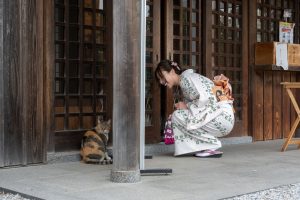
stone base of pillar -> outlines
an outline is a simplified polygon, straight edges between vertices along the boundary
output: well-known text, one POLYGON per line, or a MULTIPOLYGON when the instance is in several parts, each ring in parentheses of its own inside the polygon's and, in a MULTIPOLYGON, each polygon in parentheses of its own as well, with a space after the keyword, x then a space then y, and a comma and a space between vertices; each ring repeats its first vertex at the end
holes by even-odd
POLYGON ((134 171, 113 171, 112 169, 111 174, 111 180, 112 182, 121 183, 134 183, 139 182, 141 181, 140 170, 134 171))

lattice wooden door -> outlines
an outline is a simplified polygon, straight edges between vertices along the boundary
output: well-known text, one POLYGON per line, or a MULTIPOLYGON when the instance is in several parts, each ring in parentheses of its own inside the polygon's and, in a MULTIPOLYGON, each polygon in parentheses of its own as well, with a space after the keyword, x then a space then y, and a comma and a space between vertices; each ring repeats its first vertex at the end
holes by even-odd
POLYGON ((205 26, 205 56, 204 63, 206 75, 211 78, 214 76, 222 73, 229 78, 232 85, 233 90, 235 114, 236 120, 234 129, 230 135, 231 136, 240 136, 248 134, 248 55, 247 50, 248 46, 247 39, 247 1, 239 0, 214 0, 210 1, 205 1, 205 7, 204 9, 206 13, 205 26))
MULTIPOLYGON (((202 9, 201 1, 197 0, 176 0, 170 1, 170 0, 165 2, 165 8, 166 16, 164 24, 165 24, 164 53, 164 59, 169 59, 179 63, 182 68, 193 68, 198 72, 202 72, 202 51, 201 44, 202 46, 201 33, 202 22, 201 13, 201 7, 202 9)), ((172 113, 173 109, 173 98, 172 91, 167 89, 166 92, 167 101, 164 103, 166 107, 164 111, 166 116, 172 113)))
MULTIPOLYGON (((247 1, 237 0, 213 0, 209 1, 189 0, 175 0, 166 2, 166 33, 164 57, 179 62, 185 68, 192 68, 210 78, 221 73, 230 78, 233 88, 233 92, 235 100, 234 105, 236 112, 236 124, 231 136, 240 136, 248 134, 248 51, 247 34, 242 34, 247 32, 247 10, 248 8, 247 1)), ((167 91, 166 115, 172 112, 172 91, 167 91)))
POLYGON ((98 0, 76 0, 72 1, 66 0, 55 0, 55 101, 54 105, 55 125, 55 151, 78 149, 83 132, 94 127, 96 123, 96 118, 99 116, 104 119, 110 117, 111 108, 108 102, 112 102, 111 95, 110 77, 111 70, 109 62, 110 62, 109 45, 111 40, 110 27, 110 17, 107 16, 108 11, 111 7, 110 1, 98 0))

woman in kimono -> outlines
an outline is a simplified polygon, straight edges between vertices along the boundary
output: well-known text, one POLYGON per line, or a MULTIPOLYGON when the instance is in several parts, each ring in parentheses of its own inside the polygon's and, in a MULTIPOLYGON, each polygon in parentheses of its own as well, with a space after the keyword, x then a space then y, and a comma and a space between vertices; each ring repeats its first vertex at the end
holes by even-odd
MULTIPOLYGON (((221 95, 219 100, 213 91, 215 87, 215 85, 213 81, 199 74, 195 73, 190 69, 183 71, 176 62, 168 60, 163 60, 158 65, 155 71, 156 80, 162 85, 171 89, 173 88, 180 87, 184 100, 177 103, 175 105, 176 110, 172 113, 172 125, 175 141, 175 156, 188 154, 192 154, 198 157, 221 157, 223 152, 217 150, 222 146, 220 140, 216 137, 221 137, 230 133, 234 125, 233 99, 231 98, 230 93, 221 95)), ((222 89, 226 90, 232 89, 227 87, 222 89)))

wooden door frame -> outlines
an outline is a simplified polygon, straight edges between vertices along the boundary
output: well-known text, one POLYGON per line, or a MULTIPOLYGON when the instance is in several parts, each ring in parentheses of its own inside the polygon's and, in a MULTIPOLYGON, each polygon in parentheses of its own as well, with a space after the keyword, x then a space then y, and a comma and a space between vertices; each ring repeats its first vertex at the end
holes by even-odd
MULTIPOLYGON (((162 3, 164 3, 165 13, 164 19, 165 19, 163 23, 164 23, 165 30, 164 33, 164 43, 165 47, 163 52, 162 53, 162 59, 167 59, 172 60, 173 58, 172 53, 171 53, 173 49, 173 42, 167 42, 166 39, 169 38, 173 38, 173 28, 172 24, 173 14, 173 1, 171 0, 167 0, 162 3)), ((171 89, 163 87, 165 88, 161 89, 165 92, 165 98, 166 102, 164 103, 165 107, 164 112, 165 110, 164 117, 166 117, 173 113, 173 92, 171 89)))
POLYGON ((44 56, 45 60, 44 65, 44 74, 43 78, 44 86, 44 110, 45 108, 44 117, 44 130, 47 138, 45 146, 45 152, 54 152, 55 150, 54 129, 55 131, 54 114, 54 84, 55 84, 54 80, 55 68, 52 66, 55 66, 55 37, 53 29, 55 26, 54 14, 55 16, 54 9, 55 1, 45 1, 44 6, 44 14, 45 12, 44 19, 44 56))
POLYGON ((249 38, 248 31, 250 28, 248 22, 249 21, 248 2, 250 3, 253 1, 249 0, 243 0, 242 9, 242 15, 243 13, 242 22, 243 25, 242 30, 242 68, 243 72, 242 75, 242 79, 244 82, 242 86, 242 103, 243 107, 242 118, 243 119, 242 124, 242 131, 240 136, 245 136, 249 135, 250 131, 249 130, 249 118, 250 120, 249 113, 249 104, 250 106, 249 99, 249 89, 250 91, 249 84, 249 72, 250 74, 249 65, 249 50, 248 52, 249 46, 249 38))
MULTIPOLYGON (((83 132, 92 128, 95 124, 97 115, 101 115, 105 119, 112 119, 112 103, 107 103, 112 101, 113 87, 112 83, 113 79, 112 58, 113 51, 112 32, 112 1, 108 0, 103 2, 105 24, 96 25, 98 19, 95 14, 103 14, 103 11, 96 9, 95 4, 91 7, 85 7, 81 0, 78 5, 68 4, 68 1, 61 1, 65 4, 52 3, 51 7, 52 11, 51 22, 48 23, 52 30, 57 27, 62 27, 64 38, 55 38, 56 34, 60 34, 61 32, 56 33, 54 32, 48 33, 48 39, 52 41, 53 45, 49 51, 52 51, 53 55, 48 57, 51 63, 48 67, 49 75, 45 80, 50 87, 46 93, 51 97, 46 106, 52 106, 47 111, 48 119, 51 119, 46 129, 48 133, 48 152, 53 152, 63 150, 74 150, 80 148, 80 142, 83 132), (78 101, 78 112, 69 112, 69 101, 64 102, 64 108, 67 112, 58 113, 55 108, 56 97, 60 95, 67 99, 73 95, 67 92, 57 95, 55 92, 56 88, 55 83, 55 79, 64 80, 69 80, 75 78, 79 85, 80 92, 75 92, 74 98, 78 101), (65 120, 63 126, 67 126, 61 130, 57 130, 55 117, 62 115, 66 118, 72 115, 77 117, 80 125, 80 130, 78 127, 74 130, 68 127, 69 118, 65 120), (104 94, 99 94, 94 91, 86 93, 83 90, 83 82, 88 79, 92 84, 93 90, 96 90, 99 85, 98 81, 103 81, 104 94), (98 43, 93 39, 89 41, 85 40, 85 30, 89 30, 94 32, 92 37, 95 37, 97 31, 103 32, 104 41, 98 43), (96 73, 96 66, 103 67, 105 62, 105 74, 100 74, 100 70, 97 71, 97 75, 89 76, 85 77, 83 67, 85 63, 91 66, 92 73, 96 73), (68 44, 64 46, 65 52, 65 57, 59 58, 55 57, 55 44, 68 44), (68 56, 69 48, 70 43, 78 45, 78 58, 74 59, 68 56), (78 18, 76 23, 71 23, 68 15, 69 9, 65 10, 67 7, 78 10, 78 18), (74 77, 67 77, 71 61, 78 64, 79 70, 74 77), (64 21, 55 20, 56 15, 54 12, 57 7, 61 8, 65 5, 64 14, 64 21), (56 63, 67 63, 64 70, 66 74, 58 75, 55 73, 56 63), (84 45, 89 46, 92 51, 91 56, 92 60, 84 59, 84 45), (86 97, 90 99, 89 106, 93 111, 89 112, 83 111, 83 99, 86 97), (105 60, 96 60, 96 47, 104 51, 105 60), (70 38, 69 31, 71 27, 78 29, 78 36, 75 40, 70 38), (97 110, 98 97, 104 99, 104 110, 97 110), (85 19, 92 20, 92 24, 84 22, 85 17, 84 13, 90 13, 93 12, 93 17, 85 19), (84 117, 89 116, 89 127, 84 127, 84 117)), ((112 134, 110 133, 110 138, 109 143, 112 143, 112 134)))
MULTIPOLYGON (((145 129, 145 139, 146 143, 157 143, 161 141, 161 136, 160 129, 161 125, 160 112, 161 108, 160 104, 161 100, 160 95, 160 85, 156 83, 154 75, 154 71, 156 67, 156 65, 160 62, 161 34, 161 8, 161 0, 153 0, 153 8, 152 6, 153 13, 153 17, 152 15, 153 21, 152 20, 153 24, 152 36, 153 40, 152 42, 153 46, 152 51, 152 62, 151 66, 152 70, 151 84, 152 100, 152 125, 150 126, 146 126, 145 129)), ((146 63, 145 66, 145 73, 147 73, 147 67, 148 63, 146 63)))
POLYGON ((203 38, 204 40, 202 44, 203 44, 203 67, 203 73, 209 78, 213 78, 212 67, 212 59, 211 61, 212 55, 212 27, 211 29, 212 21, 212 11, 211 6, 212 8, 211 2, 210 0, 208 1, 204 1, 203 4, 204 11, 203 12, 204 16, 203 17, 203 23, 204 27, 203 34, 203 38))
MULTIPOLYGON (((262 72, 257 72, 254 71, 255 55, 255 48, 254 48, 256 41, 256 30, 257 26, 256 21, 256 10, 257 4, 256 6, 257 0, 253 1, 249 1, 249 48, 248 46, 249 52, 249 65, 250 77, 249 81, 250 83, 249 85, 251 89, 250 90, 250 96, 252 97, 250 100, 250 107, 251 113, 258 113, 256 114, 261 115, 263 115, 263 109, 264 108, 255 106, 260 104, 257 102, 261 102, 264 100, 262 99, 258 99, 258 97, 262 96, 256 94, 262 93, 263 88, 261 87, 255 87, 255 85, 263 85, 263 83, 257 81, 261 81, 260 80, 254 78, 255 74, 256 73, 260 73, 262 72), (253 91, 253 88, 258 88, 260 91, 257 90, 253 91)), ((252 114, 249 117, 249 123, 251 124, 250 129, 251 136, 254 138, 260 135, 262 136, 263 134, 263 129, 261 125, 257 126, 257 124, 261 124, 262 122, 259 118, 255 117, 254 118, 252 114), (255 133, 253 132, 254 128, 254 126, 256 126, 255 133)))

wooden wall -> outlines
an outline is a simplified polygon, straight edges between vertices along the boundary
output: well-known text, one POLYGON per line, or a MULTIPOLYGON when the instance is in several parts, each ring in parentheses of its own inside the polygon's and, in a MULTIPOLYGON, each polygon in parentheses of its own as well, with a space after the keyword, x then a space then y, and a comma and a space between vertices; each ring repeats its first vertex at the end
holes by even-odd
POLYGON ((1 61, 0 70, 0 117, 1 121, 0 126, 0 167, 16 165, 25 165, 35 163, 45 162, 46 158, 45 144, 46 140, 44 129, 43 118, 44 106, 43 108, 44 92, 43 76, 44 56, 44 45, 43 36, 44 32, 43 21, 43 1, 39 0, 24 0, 20 1, 0 0, 0 13, 1 28, 0 39, 0 63, 1 61))
POLYGON ((253 122, 252 125, 252 129, 253 137, 254 141, 280 139, 286 137, 289 132, 291 125, 295 120, 296 114, 285 89, 279 84, 282 82, 299 81, 299 72, 267 71, 254 70, 252 78, 252 93, 253 107, 252 109, 253 113, 252 118, 253 122))
MULTIPOLYGON (((249 118, 250 130, 251 135, 254 141, 269 140, 284 138, 288 133, 295 119, 296 115, 286 91, 283 88, 280 82, 299 81, 300 79, 300 72, 284 71, 258 70, 254 64, 255 60, 256 26, 256 20, 257 16, 256 7, 256 1, 249 1, 249 75, 250 100, 249 105, 250 114, 249 118)), ((299 43, 299 26, 295 31, 296 38, 295 43, 299 43)), ((296 7, 296 22, 299 21, 300 16, 296 7)), ((299 92, 293 91, 297 93, 296 99, 300 99, 299 92)), ((295 3, 299 8, 299 3, 295 3)))

